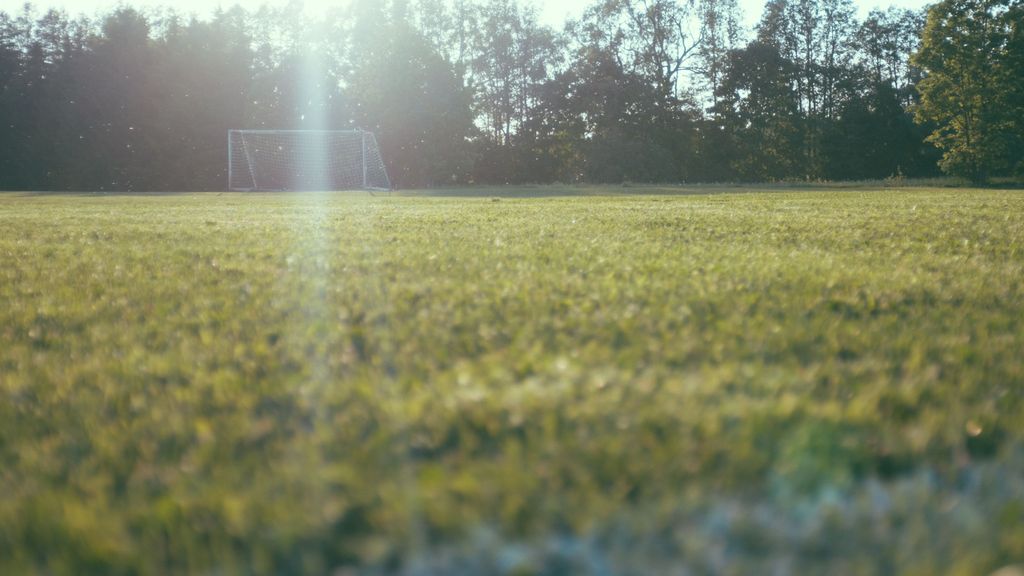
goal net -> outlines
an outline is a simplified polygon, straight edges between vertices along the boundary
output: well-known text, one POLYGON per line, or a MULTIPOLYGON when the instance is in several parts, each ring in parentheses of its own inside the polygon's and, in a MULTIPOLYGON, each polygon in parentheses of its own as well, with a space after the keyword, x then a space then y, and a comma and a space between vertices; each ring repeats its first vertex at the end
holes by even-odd
POLYGON ((229 189, 240 191, 318 190, 391 189, 391 184, 375 136, 365 131, 261 130, 230 130, 228 136, 228 169, 229 189))

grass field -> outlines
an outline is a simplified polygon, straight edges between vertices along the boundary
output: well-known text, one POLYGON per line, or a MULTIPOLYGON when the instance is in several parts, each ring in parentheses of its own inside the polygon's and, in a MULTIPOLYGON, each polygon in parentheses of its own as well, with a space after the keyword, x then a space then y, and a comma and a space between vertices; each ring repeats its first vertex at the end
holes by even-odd
POLYGON ((317 194, 56 195, 0 194, 0 574, 268 573, 549 574, 681 573, 984 574, 1024 557, 1024 192, 994 190, 814 190, 701 194, 699 190, 545 188, 387 197, 317 194))

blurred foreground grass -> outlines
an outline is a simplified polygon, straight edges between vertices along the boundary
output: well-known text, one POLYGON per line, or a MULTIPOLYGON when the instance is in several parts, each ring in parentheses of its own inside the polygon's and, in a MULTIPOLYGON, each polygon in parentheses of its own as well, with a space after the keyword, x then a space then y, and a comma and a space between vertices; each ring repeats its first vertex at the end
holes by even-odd
POLYGON ((965 190, 847 190, 695 195, 568 195, 546 188, 539 198, 407 197, 381 198, 331 194, 107 196, 0 195, 0 574, 328 573, 344 566, 381 573, 734 573, 792 572, 978 574, 1024 557, 1024 196, 1021 192, 965 190))

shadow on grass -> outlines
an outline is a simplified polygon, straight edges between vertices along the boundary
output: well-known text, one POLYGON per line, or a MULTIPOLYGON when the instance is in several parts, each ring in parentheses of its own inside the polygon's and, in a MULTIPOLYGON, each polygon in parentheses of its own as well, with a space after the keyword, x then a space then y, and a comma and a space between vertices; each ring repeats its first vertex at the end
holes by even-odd
POLYGON ((716 185, 537 185, 494 185, 496 186, 434 188, 428 189, 406 189, 390 191, 345 190, 324 192, 311 190, 230 192, 222 191, 0 191, 0 195, 35 197, 87 197, 91 198, 112 197, 165 197, 240 195, 266 196, 327 194, 357 198, 435 197, 440 198, 545 198, 599 196, 660 195, 695 195, 762 191, 766 189, 753 186, 716 185))
POLYGON ((213 196, 232 193, 212 191, 191 191, 187 192, 179 191, 66 191, 50 190, 28 191, 0 190, 0 196, 48 197, 132 197, 193 196, 206 195, 213 196))
MULTIPOLYGON (((516 185, 473 186, 385 191, 372 191, 357 190, 328 192, 355 198, 429 197, 448 198, 540 198, 606 196, 637 196, 641 195, 668 196, 761 193, 767 192, 878 191, 968 188, 979 188, 962 181, 950 178, 932 178, 926 179, 849 181, 845 182, 794 182, 687 184, 665 185, 640 184, 516 185)), ((49 196, 108 197, 210 196, 237 195, 275 196, 293 194, 316 194, 320 191, 263 191, 241 192, 211 191, 0 191, 0 195, 43 197, 49 196)), ((1024 190, 1024 183, 999 181, 980 188, 1002 190, 1024 190)))

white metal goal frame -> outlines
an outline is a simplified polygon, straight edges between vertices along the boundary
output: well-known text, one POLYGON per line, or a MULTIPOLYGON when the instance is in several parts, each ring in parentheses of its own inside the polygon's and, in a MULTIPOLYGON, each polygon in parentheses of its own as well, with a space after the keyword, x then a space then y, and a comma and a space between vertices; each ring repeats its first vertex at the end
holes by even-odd
POLYGON ((371 132, 360 130, 260 130, 233 129, 228 131, 228 189, 234 191, 333 190, 354 190, 386 191, 392 188, 375 135, 371 132))

